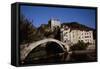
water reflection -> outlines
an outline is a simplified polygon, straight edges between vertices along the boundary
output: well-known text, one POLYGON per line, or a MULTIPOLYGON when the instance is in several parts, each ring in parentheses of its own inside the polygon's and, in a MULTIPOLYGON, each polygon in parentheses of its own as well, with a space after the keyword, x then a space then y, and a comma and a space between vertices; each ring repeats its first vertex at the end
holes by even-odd
POLYGON ((45 43, 40 45, 30 52, 24 61, 23 65, 24 64, 34 64, 49 63, 56 63, 71 62, 79 62, 92 61, 96 61, 97 57, 96 59, 97 56, 95 50, 94 50, 90 53, 91 52, 80 53, 80 51, 74 52, 76 51, 74 51, 70 53, 66 51, 64 51, 57 43, 51 42, 47 42, 49 43, 45 43))

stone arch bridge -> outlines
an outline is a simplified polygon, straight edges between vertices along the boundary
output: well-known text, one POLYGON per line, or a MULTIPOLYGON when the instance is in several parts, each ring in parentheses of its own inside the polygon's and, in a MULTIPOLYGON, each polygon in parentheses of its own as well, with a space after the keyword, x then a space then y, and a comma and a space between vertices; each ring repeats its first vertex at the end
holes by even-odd
POLYGON ((32 42, 29 46, 23 45, 20 46, 24 48, 21 48, 20 55, 21 61, 23 61, 28 55, 32 50, 41 44, 49 42, 54 42, 60 45, 63 50, 65 51, 65 49, 68 53, 69 49, 69 45, 66 43, 64 43, 58 40, 50 38, 47 38, 33 43, 32 42))

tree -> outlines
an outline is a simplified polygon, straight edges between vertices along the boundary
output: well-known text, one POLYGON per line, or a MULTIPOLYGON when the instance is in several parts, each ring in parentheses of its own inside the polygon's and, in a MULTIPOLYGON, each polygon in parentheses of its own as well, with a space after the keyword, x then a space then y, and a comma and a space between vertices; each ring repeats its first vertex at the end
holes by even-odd
POLYGON ((71 50, 85 50, 88 46, 88 44, 83 42, 84 41, 78 41, 78 43, 73 45, 73 46, 70 47, 71 50))
POLYGON ((57 26, 54 31, 54 35, 55 37, 54 38, 58 40, 61 40, 60 35, 61 37, 60 32, 61 34, 60 29, 58 26, 57 26))
POLYGON ((24 44, 32 42, 34 40, 35 32, 36 34, 36 29, 34 25, 33 25, 31 21, 30 21, 26 18, 24 17, 26 16, 21 15, 20 22, 20 28, 19 29, 21 30, 19 30, 20 44, 24 44))

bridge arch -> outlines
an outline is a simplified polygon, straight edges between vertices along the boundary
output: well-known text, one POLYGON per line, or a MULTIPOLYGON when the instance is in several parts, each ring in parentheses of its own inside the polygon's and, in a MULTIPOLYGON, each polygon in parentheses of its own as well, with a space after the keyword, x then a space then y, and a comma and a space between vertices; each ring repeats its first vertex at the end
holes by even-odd
POLYGON ((21 62, 22 61, 27 57, 30 52, 41 44, 49 42, 53 42, 57 43, 65 52, 65 48, 66 48, 67 52, 69 50, 69 46, 58 40, 50 38, 46 39, 44 39, 31 44, 27 47, 27 46, 22 49, 20 53, 21 58, 21 62), (65 46, 65 47, 64 47, 64 46, 65 46))

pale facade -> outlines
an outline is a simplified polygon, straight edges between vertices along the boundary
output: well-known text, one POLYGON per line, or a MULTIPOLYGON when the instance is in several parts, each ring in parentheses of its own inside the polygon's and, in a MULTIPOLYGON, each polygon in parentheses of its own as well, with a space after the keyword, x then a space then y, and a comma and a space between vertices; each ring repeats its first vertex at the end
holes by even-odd
POLYGON ((79 41, 83 41, 85 43, 93 43, 93 31, 90 30, 90 31, 81 30, 83 31, 79 30, 72 30, 66 26, 63 26, 61 29, 61 39, 64 43, 65 42, 68 40, 70 41, 74 44, 78 42, 79 41))

